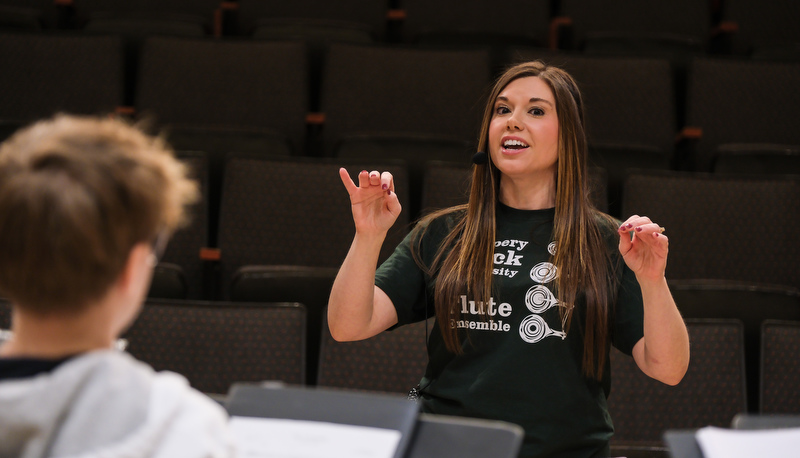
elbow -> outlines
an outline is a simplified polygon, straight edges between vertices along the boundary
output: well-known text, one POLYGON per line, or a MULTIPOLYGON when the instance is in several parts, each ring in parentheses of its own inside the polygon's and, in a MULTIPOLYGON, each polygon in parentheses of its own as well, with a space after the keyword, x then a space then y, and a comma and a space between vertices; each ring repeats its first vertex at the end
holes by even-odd
POLYGON ((349 342, 353 341, 360 340, 360 338, 347 330, 346 328, 330 321, 328 323, 328 328, 331 336, 335 341, 340 342, 349 342))
POLYGON ((658 380, 667 385, 672 386, 676 386, 682 381, 686 374, 688 370, 689 361, 688 356, 685 360, 671 367, 669 371, 666 371, 658 377, 657 376, 658 380))
POLYGON ((683 379, 686 372, 684 371, 663 377, 660 381, 661 381, 667 385, 672 386, 677 386, 683 379))
POLYGON ((337 326, 329 322, 328 327, 330 334, 333 339, 338 342, 345 342, 353 340, 344 332, 337 326))
POLYGON ((338 342, 350 342, 352 341, 359 340, 345 334, 341 333, 333 332, 331 329, 331 335, 333 339, 334 340, 338 342))

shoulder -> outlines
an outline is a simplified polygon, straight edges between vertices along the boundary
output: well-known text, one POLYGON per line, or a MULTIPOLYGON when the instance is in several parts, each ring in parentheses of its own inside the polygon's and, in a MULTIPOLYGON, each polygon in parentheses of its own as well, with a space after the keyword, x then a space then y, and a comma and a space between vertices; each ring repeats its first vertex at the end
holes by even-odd
POLYGON ((609 239, 614 240, 615 244, 618 242, 618 229, 623 222, 614 217, 597 210, 594 213, 593 221, 602 237, 607 240, 609 239))
POLYGON ((159 452, 158 456, 217 457, 234 456, 233 443, 229 430, 227 413, 220 405, 209 397, 190 387, 185 378, 177 374, 169 372, 159 372, 156 377, 150 402, 151 419, 161 419, 151 424, 166 432, 164 439, 158 446, 159 452))
POLYGON ((452 207, 434 212, 422 218, 416 226, 413 231, 418 236, 436 236, 443 237, 453 231, 459 223, 465 219, 467 210, 465 205, 461 206, 452 207))

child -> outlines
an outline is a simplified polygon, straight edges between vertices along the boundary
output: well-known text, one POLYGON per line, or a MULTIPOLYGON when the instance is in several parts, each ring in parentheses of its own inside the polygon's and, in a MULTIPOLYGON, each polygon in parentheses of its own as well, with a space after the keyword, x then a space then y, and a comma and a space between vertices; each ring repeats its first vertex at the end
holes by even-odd
POLYGON ((174 373, 156 373, 150 367, 113 348, 116 338, 131 324, 141 307, 155 266, 171 232, 185 221, 184 207, 197 198, 196 184, 186 178, 184 169, 164 143, 118 120, 60 115, 19 131, 0 147, 0 295, 13 302, 13 336, 0 347, 0 456, 34 456, 219 457, 232 455, 223 408, 188 386, 184 378, 174 373))

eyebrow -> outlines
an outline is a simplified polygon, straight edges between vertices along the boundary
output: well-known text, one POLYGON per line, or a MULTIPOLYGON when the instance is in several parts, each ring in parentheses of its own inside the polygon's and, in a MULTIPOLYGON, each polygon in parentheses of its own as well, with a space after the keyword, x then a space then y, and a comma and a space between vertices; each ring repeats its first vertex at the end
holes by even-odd
MULTIPOLYGON (((533 97, 528 101, 532 103, 539 102, 543 102, 553 107, 553 103, 546 99, 535 97, 533 97)), ((507 97, 503 96, 499 96, 498 95, 497 100, 501 100, 507 102, 510 100, 507 97)))

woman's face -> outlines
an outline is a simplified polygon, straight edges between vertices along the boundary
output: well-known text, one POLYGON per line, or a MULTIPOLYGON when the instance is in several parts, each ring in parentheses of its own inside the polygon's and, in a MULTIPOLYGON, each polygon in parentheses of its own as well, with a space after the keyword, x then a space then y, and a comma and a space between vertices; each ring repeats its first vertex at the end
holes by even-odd
POLYGON ((544 176, 551 179, 555 177, 558 149, 559 128, 554 95, 546 82, 537 77, 523 77, 510 82, 498 95, 489 127, 489 143, 488 147, 493 163, 503 175, 512 178, 535 178, 544 176))

